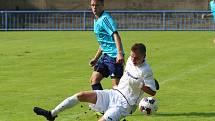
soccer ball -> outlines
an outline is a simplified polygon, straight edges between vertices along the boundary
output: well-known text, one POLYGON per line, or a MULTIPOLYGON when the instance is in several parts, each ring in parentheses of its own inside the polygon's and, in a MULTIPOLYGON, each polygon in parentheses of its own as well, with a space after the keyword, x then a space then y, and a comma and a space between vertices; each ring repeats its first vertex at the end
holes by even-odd
POLYGON ((158 108, 158 104, 156 99, 153 97, 145 97, 140 101, 139 106, 139 110, 144 114, 148 114, 148 115, 152 114, 156 112, 158 108))

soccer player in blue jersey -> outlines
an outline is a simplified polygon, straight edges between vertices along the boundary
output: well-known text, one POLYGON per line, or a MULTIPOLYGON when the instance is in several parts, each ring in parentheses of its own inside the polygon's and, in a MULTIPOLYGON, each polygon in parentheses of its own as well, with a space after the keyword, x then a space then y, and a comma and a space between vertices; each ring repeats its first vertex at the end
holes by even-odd
POLYGON ((202 14, 202 19, 209 17, 213 17, 214 23, 215 21, 215 0, 211 0, 210 3, 210 5, 211 13, 207 14, 202 14))
POLYGON ((102 86, 100 82, 105 76, 106 78, 110 76, 112 80, 112 87, 114 88, 118 85, 119 81, 123 74, 124 53, 123 47, 122 44, 121 39, 117 31, 117 26, 113 19, 111 15, 105 11, 104 10, 104 0, 91 0, 91 8, 94 15, 95 16, 94 21, 94 32, 96 36, 97 40, 99 44, 99 47, 94 57, 90 62, 90 66, 94 67, 94 70, 92 74, 90 79, 92 88, 94 90, 103 90, 102 86))
MULTIPOLYGON (((211 0, 210 3, 210 5, 211 13, 207 14, 202 14, 202 19, 209 17, 213 17, 214 24, 215 22, 215 0, 211 0)), ((215 45, 215 36, 213 40, 213 41, 215 45)))

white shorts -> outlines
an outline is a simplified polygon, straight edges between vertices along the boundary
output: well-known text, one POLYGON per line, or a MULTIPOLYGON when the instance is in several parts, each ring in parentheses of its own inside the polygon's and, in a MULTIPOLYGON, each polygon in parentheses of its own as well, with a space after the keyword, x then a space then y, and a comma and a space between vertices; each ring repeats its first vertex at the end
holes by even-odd
POLYGON ((104 112, 103 118, 107 121, 118 121, 122 118, 129 114, 131 112, 131 108, 129 104, 127 102, 125 98, 116 90, 95 90, 95 91, 97 94, 97 101, 95 105, 91 105, 91 108, 96 111, 103 112, 104 112))

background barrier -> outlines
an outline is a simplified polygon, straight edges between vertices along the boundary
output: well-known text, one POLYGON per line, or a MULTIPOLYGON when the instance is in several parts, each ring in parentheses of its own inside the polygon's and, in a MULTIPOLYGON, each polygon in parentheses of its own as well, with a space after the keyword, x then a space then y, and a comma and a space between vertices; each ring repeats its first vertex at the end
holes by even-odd
MULTIPOLYGON (((119 30, 215 30, 214 22, 212 18, 205 19, 201 19, 201 15, 204 13, 210 13, 207 11, 109 11, 116 21, 117 21, 119 30)), ((93 16, 91 11, 1 11, 0 16, 0 30, 8 31, 11 30, 93 30, 93 16)))

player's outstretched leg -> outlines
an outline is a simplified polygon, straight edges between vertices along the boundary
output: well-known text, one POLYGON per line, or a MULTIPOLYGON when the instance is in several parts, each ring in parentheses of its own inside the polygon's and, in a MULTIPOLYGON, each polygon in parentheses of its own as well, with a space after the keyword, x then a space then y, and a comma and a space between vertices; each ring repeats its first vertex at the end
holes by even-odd
POLYGON ((42 115, 43 116, 49 121, 54 121, 57 116, 54 116, 54 118, 51 114, 51 111, 48 111, 39 107, 34 107, 33 111, 38 115, 42 115))

